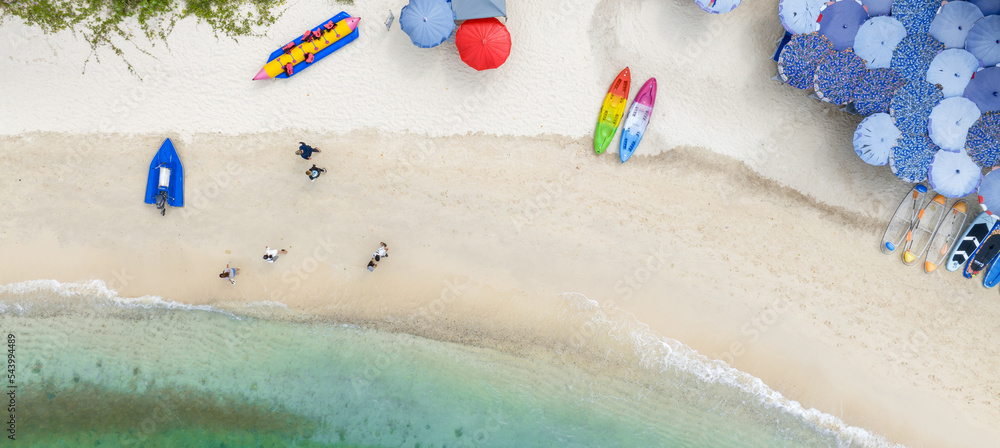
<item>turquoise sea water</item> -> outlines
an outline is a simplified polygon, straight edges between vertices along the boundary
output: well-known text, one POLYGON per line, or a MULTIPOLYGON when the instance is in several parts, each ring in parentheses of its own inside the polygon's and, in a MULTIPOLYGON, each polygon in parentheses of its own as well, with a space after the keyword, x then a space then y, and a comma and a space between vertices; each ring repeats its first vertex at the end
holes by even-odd
POLYGON ((602 338, 612 346, 646 351, 611 357, 616 363, 586 362, 541 349, 517 356, 494 350, 360 328, 346 323, 266 319, 205 307, 189 307, 157 298, 123 299, 99 285, 60 285, 54 282, 31 282, 0 288, 0 331, 15 337, 16 403, 16 439, 25 446, 167 446, 546 447, 743 447, 888 446, 887 442, 859 428, 848 427, 831 416, 799 407, 750 376, 703 359, 681 344, 623 328, 579 298, 567 298, 573 321, 588 320, 594 342, 602 338))

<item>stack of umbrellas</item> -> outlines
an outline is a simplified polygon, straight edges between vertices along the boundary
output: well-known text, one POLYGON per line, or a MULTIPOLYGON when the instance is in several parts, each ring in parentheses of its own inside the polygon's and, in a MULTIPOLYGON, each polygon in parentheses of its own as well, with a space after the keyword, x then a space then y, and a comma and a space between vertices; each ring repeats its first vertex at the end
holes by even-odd
POLYGON ((399 19, 400 27, 410 38, 413 44, 422 48, 430 48, 438 46, 454 34, 456 47, 463 62, 477 70, 496 69, 507 60, 511 50, 511 36, 506 26, 494 17, 506 15, 505 0, 455 0, 451 3, 447 0, 410 0, 409 4, 403 7, 399 19), (456 30, 456 20, 463 20, 462 25, 456 30))
MULTIPOLYGON (((779 0, 779 19, 792 38, 779 54, 778 70, 782 80, 796 88, 815 90, 815 96, 833 104, 853 106, 853 110, 866 116, 854 133, 854 150, 864 162, 874 165, 889 165, 893 173, 906 182, 918 182, 929 179, 932 187, 949 197, 967 196, 979 187, 982 169, 1000 164, 1000 0, 943 1, 939 0, 779 0)), ((997 207, 1000 211, 1000 190, 998 186, 997 207)))

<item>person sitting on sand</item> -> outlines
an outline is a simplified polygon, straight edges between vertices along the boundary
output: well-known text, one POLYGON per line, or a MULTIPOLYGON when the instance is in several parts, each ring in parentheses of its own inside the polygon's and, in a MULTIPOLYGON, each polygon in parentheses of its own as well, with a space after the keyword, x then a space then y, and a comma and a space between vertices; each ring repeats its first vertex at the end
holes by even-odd
POLYGON ((377 267, 377 263, 375 258, 372 258, 369 262, 367 266, 367 269, 372 272, 374 271, 375 267, 377 267))
POLYGON ((387 248, 388 250, 386 243, 380 241, 380 247, 373 253, 373 257, 376 261, 380 261, 382 257, 383 258, 388 257, 387 248))
POLYGON ((325 173, 327 169, 319 168, 314 164, 306 173, 311 181, 315 182, 315 179, 319 177, 321 173, 325 173))
POLYGON ((234 278, 239 274, 240 268, 231 268, 227 262, 227 268, 218 276, 221 278, 225 278, 229 280, 232 285, 235 285, 235 281, 234 278))
POLYGON ((321 151, 320 149, 311 147, 303 142, 300 142, 300 149, 296 151, 296 154, 307 160, 310 160, 313 152, 320 153, 321 151))
POLYGON ((287 251, 283 249, 279 250, 271 249, 267 245, 265 248, 265 253, 263 257, 264 260, 271 263, 278 259, 278 254, 287 254, 287 251))

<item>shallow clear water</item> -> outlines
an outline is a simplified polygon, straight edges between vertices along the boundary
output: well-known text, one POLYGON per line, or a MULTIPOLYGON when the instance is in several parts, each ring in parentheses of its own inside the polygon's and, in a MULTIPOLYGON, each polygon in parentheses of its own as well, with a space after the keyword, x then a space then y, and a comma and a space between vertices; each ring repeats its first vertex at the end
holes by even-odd
MULTIPOLYGON (((455 447, 466 446, 653 447, 871 446, 884 443, 862 430, 845 427, 832 417, 791 407, 748 377, 712 378, 730 371, 707 375, 696 357, 684 364, 654 361, 655 356, 675 357, 685 349, 677 343, 666 351, 652 350, 633 366, 604 366, 540 350, 537 356, 514 356, 492 350, 330 323, 300 323, 244 317, 217 310, 200 310, 159 301, 129 302, 85 293, 59 298, 61 306, 35 304, 59 291, 18 287, 1 293, 0 331, 16 336, 17 440, 30 446, 304 446, 455 447)), ((577 306, 581 314, 592 312, 585 306, 577 306)))

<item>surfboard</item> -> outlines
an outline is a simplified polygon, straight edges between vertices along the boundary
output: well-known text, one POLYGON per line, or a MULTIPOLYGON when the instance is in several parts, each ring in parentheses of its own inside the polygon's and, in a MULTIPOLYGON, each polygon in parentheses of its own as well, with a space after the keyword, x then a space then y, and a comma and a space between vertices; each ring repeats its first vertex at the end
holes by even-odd
POLYGON ((963 273, 966 278, 973 278, 989 266, 1000 252, 1000 222, 996 222, 987 236, 971 255, 963 273))
POLYGON ((946 197, 938 193, 918 214, 918 219, 906 236, 906 240, 902 257, 903 263, 909 266, 916 264, 919 259, 924 256, 929 246, 930 241, 934 236, 945 214, 945 209, 946 197))
POLYGON ((897 208, 886 229, 879 247, 883 254, 895 254, 895 250, 901 246, 913 222, 916 218, 919 212, 919 208, 927 191, 927 187, 923 185, 918 184, 906 194, 897 208))
POLYGON ((630 70, 626 66, 619 74, 609 88, 600 111, 595 131, 594 149, 597 154, 601 154, 610 144, 623 117, 630 90, 630 70))
POLYGON ((984 212, 977 216, 957 241, 957 244, 949 256, 946 266, 947 271, 955 272, 960 269, 967 262, 971 255, 985 238, 996 220, 989 214, 984 212))
POLYGON ((991 288, 997 285, 1000 281, 1000 262, 994 260, 987 269, 984 275, 983 284, 985 288, 991 288))
POLYGON ((929 274, 934 272, 948 257, 952 250, 959 234, 964 227, 967 219, 967 203, 962 200, 958 200, 952 207, 942 220, 931 241, 925 259, 924 268, 925 272, 929 274))
POLYGON ((657 88, 656 78, 649 78, 642 86, 639 90, 634 100, 624 121, 619 150, 620 158, 623 163, 629 159, 640 142, 649 123, 652 110, 654 106, 657 88))

